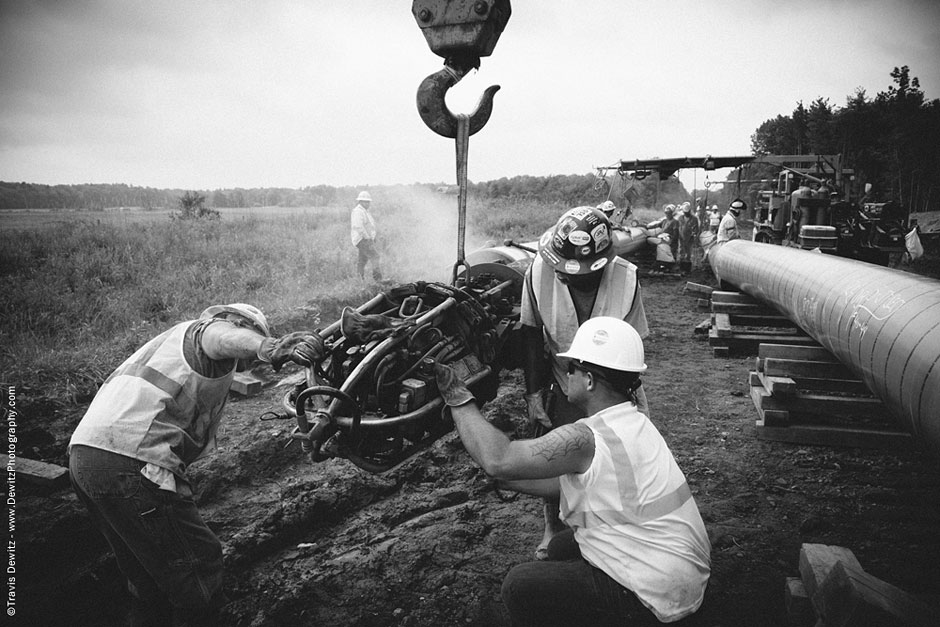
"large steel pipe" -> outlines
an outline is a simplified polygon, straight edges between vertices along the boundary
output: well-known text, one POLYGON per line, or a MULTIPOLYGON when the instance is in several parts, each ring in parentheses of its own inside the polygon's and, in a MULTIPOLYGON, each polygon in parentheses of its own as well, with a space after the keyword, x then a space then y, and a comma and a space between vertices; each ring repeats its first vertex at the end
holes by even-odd
POLYGON ((940 281, 858 261, 787 247, 734 239, 709 251, 709 261, 719 279, 776 308, 803 329, 859 376, 911 433, 922 448, 940 458, 940 281))

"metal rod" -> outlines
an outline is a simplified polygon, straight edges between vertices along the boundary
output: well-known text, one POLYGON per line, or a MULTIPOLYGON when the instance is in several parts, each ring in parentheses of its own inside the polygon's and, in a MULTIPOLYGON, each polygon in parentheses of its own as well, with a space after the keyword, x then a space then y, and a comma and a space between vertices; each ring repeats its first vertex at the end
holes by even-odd
POLYGON ((709 261, 719 279, 776 308, 804 330, 864 381, 872 392, 884 401, 889 410, 914 437, 919 446, 936 456, 940 456, 940 281, 858 261, 787 247, 742 240, 734 240, 715 247, 709 254, 709 261))

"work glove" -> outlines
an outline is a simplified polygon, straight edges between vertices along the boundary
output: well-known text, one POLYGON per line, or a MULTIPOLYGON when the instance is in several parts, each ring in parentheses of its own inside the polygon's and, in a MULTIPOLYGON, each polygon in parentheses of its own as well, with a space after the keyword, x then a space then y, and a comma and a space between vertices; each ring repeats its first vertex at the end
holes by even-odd
POLYGON ((404 321, 380 314, 362 314, 349 307, 345 307, 341 315, 341 332, 346 339, 358 344, 363 344, 375 340, 382 340, 393 334, 396 327, 401 325, 404 321))
POLYGON ((288 360, 300 365, 309 366, 322 360, 326 354, 325 343, 321 336, 314 332, 298 331, 276 338, 265 338, 259 347, 257 353, 257 358, 263 362, 271 364, 273 370, 277 373, 288 360))
POLYGON ((436 363, 434 367, 435 376, 438 389, 446 405, 453 407, 463 405, 475 399, 474 395, 471 393, 452 367, 442 364, 436 363))
POLYGON ((543 393, 541 390, 524 396, 527 408, 527 422, 530 431, 534 432, 538 425, 540 425, 549 431, 552 427, 551 421, 545 409, 543 398, 543 393))

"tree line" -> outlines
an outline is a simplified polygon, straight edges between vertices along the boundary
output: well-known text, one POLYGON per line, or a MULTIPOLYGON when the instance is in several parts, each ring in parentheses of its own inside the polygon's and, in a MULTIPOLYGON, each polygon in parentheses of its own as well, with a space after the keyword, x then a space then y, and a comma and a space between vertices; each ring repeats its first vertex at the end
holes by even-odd
MULTIPOLYGON (((873 183, 883 200, 895 200, 915 212, 937 207, 940 202, 940 99, 927 100, 907 65, 891 71, 892 85, 871 99, 862 88, 847 98, 845 107, 837 107, 820 97, 806 107, 801 100, 790 115, 779 115, 762 123, 750 137, 753 154, 840 154, 859 180, 873 183)), ((703 189, 689 193, 676 178, 660 181, 655 174, 642 181, 592 174, 517 176, 467 184, 469 196, 479 199, 527 200, 569 205, 594 204, 611 198, 618 206, 628 203, 635 207, 658 207, 666 203, 677 203, 706 194, 703 189)), ((69 209, 102 210, 115 208, 174 209, 187 190, 150 188, 121 184, 45 185, 22 182, 0 182, 0 209, 69 209)), ((360 187, 317 185, 299 188, 240 188, 199 190, 209 208, 290 207, 313 207, 351 205, 360 187)), ((414 184, 437 193, 457 193, 453 184, 414 184)), ((375 191, 400 186, 363 186, 375 191)))
POLYGON ((855 170, 856 180, 871 183, 881 200, 893 200, 912 211, 924 211, 940 207, 940 99, 928 100, 922 91, 917 77, 911 77, 909 67, 905 65, 892 71, 893 84, 871 99, 862 88, 847 98, 844 107, 834 107, 827 99, 817 98, 807 107, 800 101, 790 116, 779 115, 762 123, 751 137, 752 152, 757 155, 774 154, 842 154, 844 163, 855 170))

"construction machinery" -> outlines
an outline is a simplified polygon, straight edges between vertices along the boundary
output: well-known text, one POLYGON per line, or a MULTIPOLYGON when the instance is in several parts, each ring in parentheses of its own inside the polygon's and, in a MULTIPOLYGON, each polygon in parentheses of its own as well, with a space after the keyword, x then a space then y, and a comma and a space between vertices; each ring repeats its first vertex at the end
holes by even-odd
POLYGON ((655 172, 661 182, 683 168, 700 168, 708 171, 729 168, 736 169, 722 185, 735 187, 732 195, 746 200, 751 208, 743 226, 751 227, 752 240, 814 250, 886 265, 890 254, 905 252, 904 236, 908 228, 908 214, 897 202, 875 201, 870 184, 860 189, 853 170, 845 166, 842 155, 809 154, 805 155, 762 155, 719 157, 714 156, 621 161, 615 166, 598 170, 615 168, 621 176, 634 180, 643 180, 655 172))

